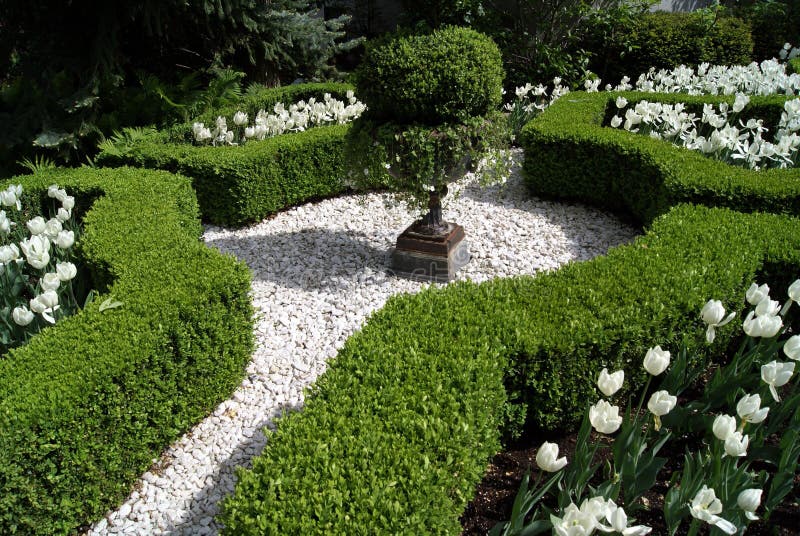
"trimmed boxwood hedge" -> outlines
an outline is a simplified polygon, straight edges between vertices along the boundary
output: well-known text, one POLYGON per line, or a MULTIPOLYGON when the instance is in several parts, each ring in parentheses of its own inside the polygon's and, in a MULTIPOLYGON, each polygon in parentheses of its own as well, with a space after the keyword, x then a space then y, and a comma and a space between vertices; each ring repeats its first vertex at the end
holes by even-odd
MULTIPOLYGON (((675 147, 671 143, 604 126, 616 112, 615 99, 622 94, 631 103, 645 100, 676 103, 681 101, 701 112, 703 103, 733 102, 733 97, 628 92, 618 93, 593 93, 575 92, 557 101, 536 119, 522 129, 521 140, 526 155, 523 171, 531 192, 537 195, 562 199, 576 199, 611 209, 625 209, 645 225, 677 203, 688 202, 712 206, 724 206, 747 212, 754 211, 800 214, 800 169, 773 169, 757 172, 711 159, 697 152, 675 147)), ((751 116, 764 118, 767 124, 777 124, 785 97, 753 97, 745 112, 751 116)))
POLYGON ((250 275, 245 265, 208 247, 199 240, 200 228, 196 198, 187 179, 164 172, 122 168, 61 170, 10 179, 44 199, 48 184, 56 183, 73 193, 81 206, 91 206, 83 219, 85 231, 78 245, 82 261, 90 269, 95 285, 105 292, 84 310, 35 336, 27 345, 11 351, 0 361, 0 534, 68 534, 95 520, 124 499, 134 481, 169 444, 231 394, 240 381, 253 347, 253 310, 248 296, 250 275), (118 307, 99 311, 107 297, 121 303, 118 307))
MULTIPOLYGON (((258 221, 280 210, 315 198, 331 196, 344 191, 345 164, 343 159, 344 141, 349 125, 339 125, 312 128, 304 132, 283 135, 261 141, 250 142, 241 147, 223 147, 197 146, 178 141, 182 136, 191 137, 191 125, 180 125, 145 137, 120 153, 101 152, 95 161, 101 166, 129 165, 170 171, 190 177, 195 188, 203 219, 216 224, 237 226, 258 221)), ((217 111, 205 119, 210 123, 217 114, 225 114, 229 120, 236 110, 247 110, 251 121, 260 107, 270 109, 275 102, 289 103, 315 96, 320 100, 326 92, 343 99, 346 91, 353 88, 344 84, 303 84, 259 91, 243 99, 241 104, 217 111)))
POLYGON ((571 425, 597 396, 593 383, 599 368, 625 366, 630 385, 642 384, 641 361, 648 347, 658 344, 675 352, 683 339, 701 356, 723 352, 737 328, 722 329, 714 346, 706 347, 698 311, 709 298, 721 299, 727 308, 742 311, 744 291, 752 280, 770 280, 776 296, 787 288, 787 278, 800 273, 800 219, 783 215, 744 214, 727 209, 679 205, 658 220, 644 236, 601 257, 538 276, 495 280, 480 285, 461 283, 392 298, 355 336, 351 337, 309 394, 303 411, 283 418, 251 470, 241 472, 234 496, 226 501, 222 517, 226 534, 460 534, 459 517, 482 476, 487 459, 498 449, 502 426, 519 426, 523 418, 545 430, 571 425))

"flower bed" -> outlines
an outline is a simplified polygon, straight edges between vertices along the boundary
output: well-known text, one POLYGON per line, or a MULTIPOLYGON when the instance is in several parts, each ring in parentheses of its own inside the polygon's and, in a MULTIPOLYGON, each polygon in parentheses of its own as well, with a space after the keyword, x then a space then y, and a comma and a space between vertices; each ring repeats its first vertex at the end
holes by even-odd
MULTIPOLYGON (((674 146, 667 142, 605 127, 617 112, 616 98, 623 95, 632 105, 641 100, 655 100, 652 93, 588 93, 576 92, 558 100, 522 131, 522 143, 527 155, 524 171, 533 194, 564 199, 578 199, 612 209, 625 210, 645 224, 677 203, 688 202, 714 206, 725 206, 739 210, 800 214, 800 169, 772 169, 758 172, 729 165, 674 146)), ((752 97, 747 111, 769 124, 778 124, 785 97, 752 97)), ((665 103, 684 102, 687 107, 702 110, 703 104, 726 102, 732 107, 735 97, 658 94, 658 101, 665 103)))
MULTIPOLYGON (((728 308, 741 308, 741 292, 756 276, 769 281, 776 290, 789 285, 783 278, 800 267, 799 219, 788 216, 738 213, 733 210, 681 205, 656 221, 647 234, 632 245, 617 248, 604 257, 536 277, 507 278, 480 285, 460 284, 393 299, 350 339, 308 397, 303 411, 283 419, 251 471, 241 472, 235 495, 227 501, 222 519, 228 534, 350 534, 369 532, 459 534, 459 517, 482 474, 488 456, 498 448, 502 429, 511 434, 525 421, 549 430, 573 425, 593 393, 596 367, 621 368, 639 360, 653 339, 672 346, 686 337, 702 355, 718 355, 729 341, 730 332, 719 333, 715 347, 705 350, 705 329, 696 314, 710 295, 720 298, 728 308)), ((643 386, 643 374, 631 371, 632 387, 643 386)))
MULTIPOLYGON (((203 219, 217 224, 240 225, 257 221, 284 208, 315 198, 334 195, 346 190, 342 180, 345 175, 343 156, 344 140, 349 127, 345 125, 313 128, 307 131, 278 136, 260 141, 251 141, 242 146, 200 147, 192 146, 193 132, 191 123, 150 134, 121 150, 104 150, 97 157, 98 164, 106 166, 130 165, 152 169, 162 169, 192 177, 203 219)), ((254 118, 260 109, 271 109, 276 102, 294 102, 312 97, 323 99, 326 92, 344 100, 351 87, 343 84, 309 84, 260 91, 248 96, 237 106, 220 110, 211 117, 199 118, 200 123, 213 124, 218 115, 232 117, 239 110, 254 118)))
POLYGON ((130 493, 131 484, 169 443, 227 397, 239 382, 252 349, 252 309, 248 298, 249 276, 246 267, 198 242, 200 231, 196 200, 188 180, 167 173, 122 168, 60 170, 11 179, 45 198, 48 186, 56 182, 75 194, 77 214, 83 214, 84 234, 77 246, 92 275, 93 286, 103 293, 83 311, 36 335, 26 346, 10 351, 0 365, 0 531, 4 534, 68 534, 100 516, 130 493))

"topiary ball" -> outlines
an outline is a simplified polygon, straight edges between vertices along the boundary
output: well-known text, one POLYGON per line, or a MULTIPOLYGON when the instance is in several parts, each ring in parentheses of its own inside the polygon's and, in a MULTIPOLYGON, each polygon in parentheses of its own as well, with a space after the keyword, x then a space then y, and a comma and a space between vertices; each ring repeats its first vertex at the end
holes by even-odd
POLYGON ((420 123, 432 125, 459 121, 467 117, 483 116, 500 105, 504 73, 499 48, 488 36, 467 28, 449 26, 423 35, 410 35, 394 34, 369 43, 362 63, 355 73, 357 94, 367 104, 370 116, 374 119, 404 123, 420 123))

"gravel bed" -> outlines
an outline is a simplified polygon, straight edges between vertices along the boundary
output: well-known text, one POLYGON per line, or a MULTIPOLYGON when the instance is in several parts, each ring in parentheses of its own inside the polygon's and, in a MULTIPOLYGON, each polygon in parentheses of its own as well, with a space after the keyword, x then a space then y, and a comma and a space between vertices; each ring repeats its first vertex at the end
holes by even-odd
MULTIPOLYGON (((257 316, 255 330, 257 345, 244 380, 233 396, 166 450, 136 484, 127 501, 93 525, 88 534, 162 534, 191 535, 218 534, 219 528, 214 520, 221 499, 233 492, 236 466, 249 466, 267 443, 262 428, 272 428, 275 417, 303 406, 303 390, 325 371, 326 363, 355 331, 394 293, 419 291, 425 284, 387 275, 386 268, 395 238, 413 219, 403 207, 387 205, 389 194, 371 194, 331 199, 293 208, 252 226, 235 230, 208 226, 203 237, 207 244, 246 262, 253 273, 252 298, 257 316)), ((640 231, 608 213, 580 205, 549 202, 529 196, 516 166, 505 186, 481 188, 470 174, 453 186, 445 204, 445 217, 465 227, 472 259, 457 277, 474 281, 552 270, 570 261, 586 260, 605 253, 608 248, 631 241, 640 231)), ((523 157, 519 149, 514 155, 517 162, 523 157)))

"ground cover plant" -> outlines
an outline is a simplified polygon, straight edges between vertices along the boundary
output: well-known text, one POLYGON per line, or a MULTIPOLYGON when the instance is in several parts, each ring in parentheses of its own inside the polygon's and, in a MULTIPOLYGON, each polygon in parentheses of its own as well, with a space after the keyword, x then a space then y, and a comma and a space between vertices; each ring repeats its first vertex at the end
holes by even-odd
POLYGON ((75 197, 75 211, 82 216, 84 232, 79 243, 81 257, 99 296, 80 312, 41 331, 23 346, 10 350, 0 362, 0 531, 4 534, 72 534, 98 518, 130 493, 130 486, 162 450, 228 396, 241 380, 253 346, 252 307, 248 298, 249 274, 243 265, 206 247, 198 240, 201 230, 196 199, 188 179, 163 172, 123 168, 54 170, 14 179, 32 199, 48 200, 48 186, 58 184, 75 197))

